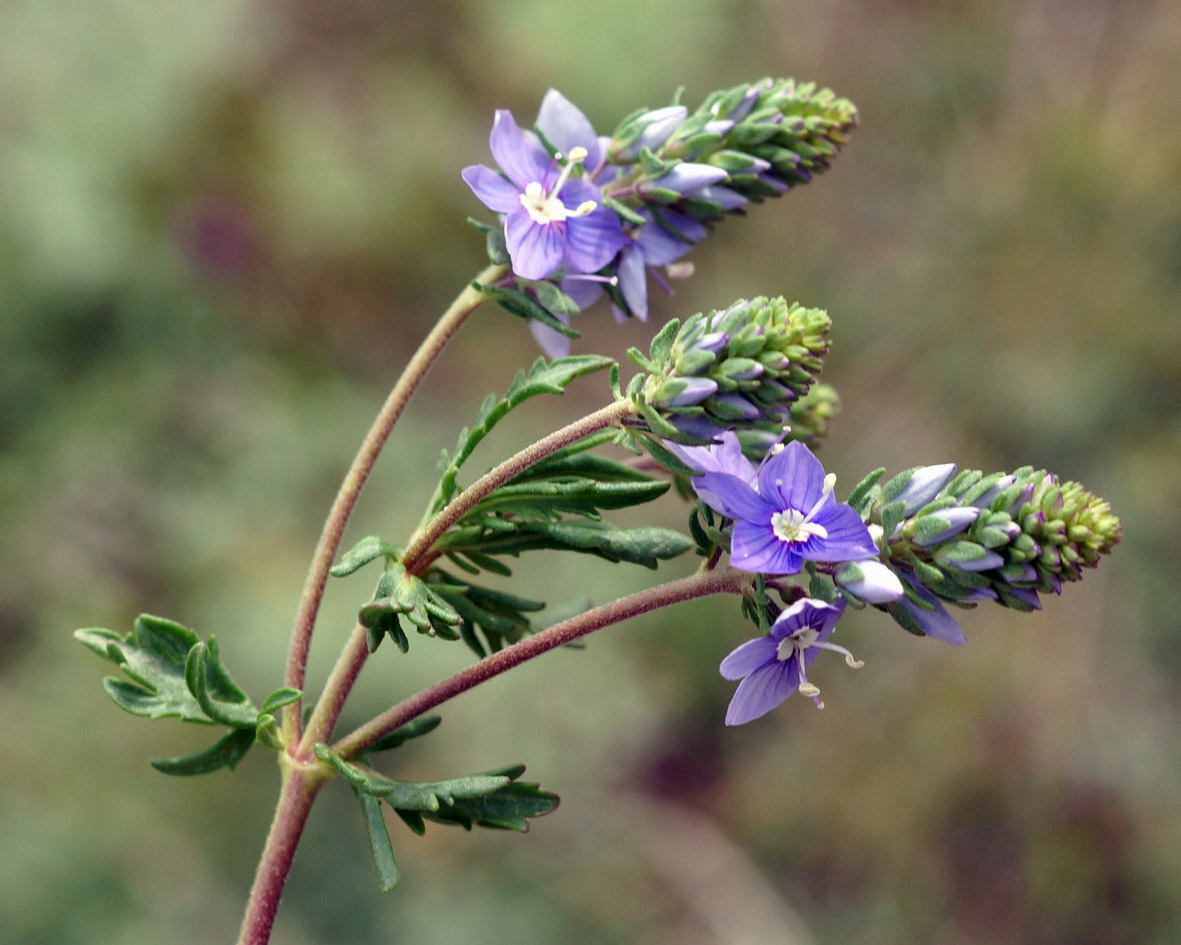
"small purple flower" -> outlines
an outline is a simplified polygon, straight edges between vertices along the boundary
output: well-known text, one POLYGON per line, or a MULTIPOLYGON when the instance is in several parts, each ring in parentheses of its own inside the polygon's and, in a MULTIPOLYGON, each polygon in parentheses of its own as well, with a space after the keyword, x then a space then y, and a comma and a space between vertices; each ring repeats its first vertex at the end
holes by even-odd
POLYGON ((569 272, 594 273, 610 262, 626 242, 618 215, 602 205, 602 193, 584 177, 571 175, 584 162, 596 167, 603 149, 584 115, 553 89, 547 94, 538 117, 538 126, 562 153, 552 158, 535 134, 520 129, 508 110, 497 110, 489 145, 501 172, 482 165, 467 166, 461 174, 478 198, 492 210, 505 214, 505 238, 514 273, 526 279, 546 279, 564 265, 569 272))
POLYGON ((850 667, 857 668, 863 665, 846 649, 827 641, 845 608, 844 600, 832 605, 807 597, 795 603, 780 614, 766 635, 742 644, 724 659, 718 670, 725 679, 742 679, 730 702, 725 719, 725 725, 739 725, 760 717, 779 705, 796 690, 811 698, 819 708, 823 708, 818 688, 807 679, 806 670, 824 648, 841 653, 850 667))
MULTIPOLYGON (((826 475, 821 464, 803 444, 795 440, 764 458, 754 483, 730 471, 705 469, 692 483, 704 503, 733 521, 731 560, 735 567, 753 572, 777 575, 798 574, 805 560, 828 562, 859 561, 880 554, 865 524, 852 506, 834 501, 833 490, 835 477, 826 475)), ((728 430, 722 437, 723 443, 736 435, 728 430)))

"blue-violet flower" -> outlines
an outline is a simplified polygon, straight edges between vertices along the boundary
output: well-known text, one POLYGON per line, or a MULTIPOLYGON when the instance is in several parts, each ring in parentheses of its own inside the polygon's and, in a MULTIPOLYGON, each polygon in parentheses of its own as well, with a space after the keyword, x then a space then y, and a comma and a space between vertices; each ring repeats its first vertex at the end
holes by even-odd
MULTIPOLYGON (((799 573, 805 560, 825 562, 859 561, 879 555, 878 548, 855 509, 834 499, 835 476, 826 475, 821 464, 804 444, 794 441, 768 454, 758 468, 754 483, 749 480, 747 469, 731 457, 742 454, 731 446, 710 453, 719 464, 726 462, 728 468, 706 468, 704 463, 687 460, 704 474, 693 479, 693 486, 704 503, 735 522, 731 542, 731 563, 740 569, 763 574, 784 575, 799 573)), ((731 430, 722 435, 722 444, 737 437, 731 430)))
POLYGON ((726 725, 740 725, 759 717, 776 707, 797 690, 814 700, 818 707, 823 708, 818 688, 807 679, 806 670, 824 648, 841 653, 850 667, 857 668, 863 665, 846 648, 827 642, 845 608, 844 600, 831 604, 805 597, 782 612, 772 625, 768 634, 740 645, 722 661, 719 670, 724 679, 742 679, 730 702, 725 719, 726 725))
POLYGON ((489 144, 500 171, 481 165, 468 166, 461 174, 478 198, 492 210, 505 214, 505 239, 514 272, 525 279, 537 280, 549 277, 564 266, 568 272, 594 273, 610 262, 626 242, 618 214, 602 205, 602 195, 596 186, 573 172, 583 163, 595 169, 601 161, 602 147, 586 117, 555 90, 549 90, 538 116, 538 127, 561 153, 552 157, 534 132, 521 130, 508 110, 497 110, 489 144))

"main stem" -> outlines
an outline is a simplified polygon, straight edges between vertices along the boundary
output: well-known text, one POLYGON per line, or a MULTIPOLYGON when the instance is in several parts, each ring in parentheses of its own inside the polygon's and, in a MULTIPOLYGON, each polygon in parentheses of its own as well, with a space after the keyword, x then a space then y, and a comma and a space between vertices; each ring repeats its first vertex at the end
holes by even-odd
POLYGON ((281 897, 299 841, 315 797, 327 777, 320 766, 292 765, 285 758, 283 783, 279 800, 258 868, 237 945, 265 945, 269 940, 281 897))
MULTIPOLYGON (((330 568, 338 550, 345 528, 362 489, 392 429, 417 388, 448 342, 471 313, 488 299, 484 293, 470 285, 457 297, 421 344, 395 385, 361 445, 339 489, 328 514, 309 567, 294 624, 285 677, 286 686, 303 690, 311 638, 330 568)), ((299 740, 301 724, 301 703, 297 701, 285 707, 283 728, 288 744, 295 745, 299 740)), ((495 283, 509 271, 507 265, 491 265, 474 279, 477 284, 495 283)))
MULTIPOLYGON (((465 489, 411 538, 400 560, 409 574, 417 573, 430 558, 433 546, 448 529, 497 488, 554 452, 591 434, 614 425, 635 412, 635 405, 627 399, 615 402, 572 423, 540 440, 506 460, 465 489)), ((310 718, 306 729, 295 756, 310 759, 315 743, 327 741, 338 719, 348 695, 369 655, 365 627, 357 626, 346 643, 310 718)))
POLYGON ((435 707, 488 680, 544 653, 603 628, 663 607, 719 593, 743 594, 753 581, 753 574, 730 568, 711 571, 707 570, 633 594, 564 621, 501 650, 412 696, 373 719, 332 746, 334 752, 346 759, 359 753, 385 735, 435 707))

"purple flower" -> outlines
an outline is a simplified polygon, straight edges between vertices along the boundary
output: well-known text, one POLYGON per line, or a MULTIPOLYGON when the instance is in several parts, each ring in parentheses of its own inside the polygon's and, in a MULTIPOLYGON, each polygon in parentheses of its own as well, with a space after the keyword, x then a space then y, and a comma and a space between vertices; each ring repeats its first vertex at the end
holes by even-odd
POLYGON ((564 266, 569 272, 592 273, 607 265, 626 242, 618 215, 602 205, 601 191, 582 176, 572 176, 575 169, 585 162, 596 168, 601 159, 602 147, 585 115, 552 89, 542 103, 537 125, 562 153, 552 158, 534 133, 521 130, 508 110, 497 110, 489 145, 501 172, 480 164, 463 169, 462 177, 487 207, 505 215, 505 238, 514 273, 526 279, 545 279, 564 266))
MULTIPOLYGON (((879 555, 879 550, 857 512, 849 505, 836 502, 833 493, 835 477, 826 475, 820 463, 802 443, 794 441, 763 459, 754 483, 731 470, 703 469, 704 474, 692 480, 696 492, 712 508, 733 521, 731 561, 739 569, 766 574, 785 575, 800 572, 805 560, 828 562, 859 561, 879 555)), ((728 430, 721 441, 737 437, 728 430)))
POLYGON ((742 644, 724 659, 718 670, 725 679, 742 679, 730 702, 725 719, 726 725, 740 725, 759 717, 776 707, 797 690, 813 699, 818 707, 823 708, 818 688, 807 679, 806 670, 815 660, 822 648, 842 653, 850 667, 857 668, 862 665, 848 650, 827 641, 845 608, 844 600, 832 605, 807 597, 795 603, 780 614, 766 635, 742 644))

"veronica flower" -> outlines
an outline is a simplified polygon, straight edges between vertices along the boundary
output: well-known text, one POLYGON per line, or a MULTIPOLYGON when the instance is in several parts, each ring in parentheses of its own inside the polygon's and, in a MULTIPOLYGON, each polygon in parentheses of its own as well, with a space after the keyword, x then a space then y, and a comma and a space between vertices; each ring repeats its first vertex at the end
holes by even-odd
MULTIPOLYGON (((836 501, 833 494, 835 476, 826 475, 820 463, 802 443, 794 441, 768 455, 759 466, 754 483, 743 477, 744 469, 732 460, 724 471, 703 469, 704 474, 693 479, 693 486, 704 503, 734 521, 731 543, 731 563, 740 569, 764 574, 783 575, 799 573, 805 560, 828 562, 858 561, 879 555, 878 549, 863 521, 851 506, 836 501)), ((721 439, 736 438, 734 432, 726 432, 721 439)), ((731 453, 712 454, 719 460, 731 453)))
POLYGON ((505 238, 514 273, 526 279, 546 279, 564 266, 568 272, 594 273, 610 262, 626 242, 618 215, 602 205, 601 191, 574 171, 585 163, 593 169, 601 162, 602 147, 585 115, 552 89, 544 99, 537 125, 561 153, 552 157, 535 134, 521 129, 508 110, 497 110, 489 144, 500 171, 479 164, 463 169, 462 176, 479 199, 492 210, 505 214, 505 238))
POLYGON ((808 597, 795 603, 781 613, 765 636, 746 642, 729 654, 718 668, 724 679, 742 679, 729 705, 725 719, 726 725, 739 725, 764 715, 798 690, 823 708, 818 688, 807 679, 806 670, 824 648, 843 654, 849 667, 858 668, 863 665, 846 649, 827 641, 846 606, 843 600, 832 605, 808 597))

